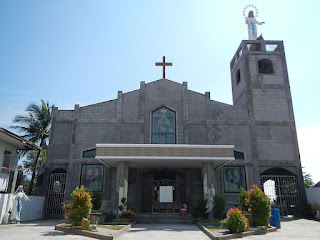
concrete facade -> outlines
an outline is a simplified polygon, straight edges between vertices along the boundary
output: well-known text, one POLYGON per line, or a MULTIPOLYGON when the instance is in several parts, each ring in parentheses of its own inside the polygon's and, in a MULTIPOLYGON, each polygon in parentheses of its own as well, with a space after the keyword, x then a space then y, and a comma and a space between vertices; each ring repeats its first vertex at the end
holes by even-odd
MULTIPOLYGON (((142 211, 141 201, 144 183, 141 176, 157 167, 135 167, 129 162, 125 160, 117 162, 117 166, 109 166, 94 156, 85 158, 83 154, 86 150, 96 149, 97 144, 141 144, 149 145, 152 141, 152 112, 164 106, 176 113, 176 144, 193 146, 200 145, 225 145, 232 146, 234 151, 242 153, 244 157, 237 158, 231 162, 223 166, 217 166, 209 162, 202 162, 200 158, 193 161, 201 162, 201 167, 190 167, 181 163, 180 167, 175 166, 170 169, 184 176, 184 199, 192 207, 200 197, 212 198, 215 193, 221 194, 230 204, 235 203, 239 193, 224 192, 224 184, 223 167, 225 166, 244 167, 245 171, 247 189, 253 184, 261 186, 260 175, 273 168, 282 169, 296 177, 299 193, 299 201, 305 201, 305 197, 292 103, 284 49, 282 41, 242 41, 230 64, 233 99, 233 105, 222 103, 211 99, 209 91, 203 94, 189 90, 186 82, 181 84, 167 79, 162 79, 149 83, 141 82, 138 90, 125 93, 119 91, 117 99, 86 106, 75 105, 74 110, 61 110, 54 108, 51 134, 49 143, 48 160, 41 172, 44 180, 37 189, 37 194, 46 196, 48 192, 49 176, 52 171, 59 169, 67 172, 65 194, 65 198, 69 198, 70 193, 75 187, 80 185, 81 164, 104 164, 104 169, 102 198, 108 201, 112 209, 116 209, 122 196, 127 197, 135 206, 137 212, 142 211), (273 69, 272 73, 260 73, 258 62, 262 59, 269 59, 272 63, 273 69), (260 51, 252 51, 252 46, 260 46, 260 51)), ((106 150, 105 155, 116 156, 106 150)), ((217 153, 211 152, 212 157, 217 153)))

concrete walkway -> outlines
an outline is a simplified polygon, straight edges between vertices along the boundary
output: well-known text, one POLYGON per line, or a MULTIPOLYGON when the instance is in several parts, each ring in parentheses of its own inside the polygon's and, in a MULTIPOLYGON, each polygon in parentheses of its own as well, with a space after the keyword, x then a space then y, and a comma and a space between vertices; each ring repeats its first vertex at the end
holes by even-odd
POLYGON ((54 220, 51 219, 49 220, 29 221, 24 223, 16 224, 0 225, 0 239, 21 239, 26 240, 49 239, 57 239, 88 240, 89 238, 83 236, 73 235, 66 234, 66 233, 54 230, 54 225, 61 223, 65 220, 62 219, 54 220))
POLYGON ((296 219, 286 220, 282 219, 281 225, 281 229, 279 229, 275 232, 269 233, 266 235, 259 235, 251 236, 244 238, 247 240, 257 239, 280 240, 288 240, 286 239, 292 240, 296 239, 311 240, 317 239, 318 240, 320 239, 320 222, 316 221, 309 220, 303 219, 296 219))
POLYGON ((199 228, 194 225, 174 224, 136 224, 130 231, 116 240, 142 240, 146 239, 159 240, 210 240, 210 238, 205 235, 199 228))
MULTIPOLYGON (((159 240, 185 240, 192 239, 201 240, 210 239, 194 225, 152 224, 138 224, 127 233, 117 239, 120 240, 142 240, 146 239, 159 240)), ((64 221, 61 219, 57 220, 46 220, 34 221, 18 224, 0 225, 0 239, 22 239, 26 240, 49 239, 91 239, 86 237, 75 235, 69 235, 59 231, 54 230, 54 225, 55 225, 64 221)), ((281 228, 277 232, 260 235, 245 237, 244 240, 258 239, 273 240, 288 240, 300 239, 307 240, 320 239, 320 222, 302 219, 292 220, 283 220, 281 223, 281 228)))

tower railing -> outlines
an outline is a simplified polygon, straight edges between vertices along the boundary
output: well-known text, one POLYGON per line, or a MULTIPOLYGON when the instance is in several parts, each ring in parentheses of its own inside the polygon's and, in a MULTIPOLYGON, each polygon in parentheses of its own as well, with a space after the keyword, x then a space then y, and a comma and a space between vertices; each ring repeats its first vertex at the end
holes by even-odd
POLYGON ((231 70, 235 68, 243 55, 250 54, 284 54, 284 52, 283 41, 265 40, 243 40, 240 44, 237 50, 230 63, 230 66, 231 70))

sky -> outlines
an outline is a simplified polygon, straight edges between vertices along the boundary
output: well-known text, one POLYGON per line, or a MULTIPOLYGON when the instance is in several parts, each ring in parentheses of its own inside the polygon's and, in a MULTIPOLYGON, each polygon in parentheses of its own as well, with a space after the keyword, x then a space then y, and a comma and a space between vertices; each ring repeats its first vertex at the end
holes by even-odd
POLYGON ((18 114, 23 114, 27 105, 33 102, 39 103, 41 98, 62 109, 73 109, 75 103, 83 106, 117 98, 117 91, 128 92, 139 88, 141 81, 150 82, 162 78, 162 68, 154 66, 155 62, 160 62, 163 56, 174 65, 166 68, 166 78, 181 83, 187 81, 189 89, 202 93, 209 91, 213 100, 232 104, 230 73, 229 64, 241 41, 248 38, 247 29, 242 12, 246 5, 253 4, 259 9, 258 21, 266 21, 258 30, 258 34, 262 33, 266 40, 283 40, 285 48, 291 90, 303 171, 312 175, 314 182, 320 181, 320 161, 317 149, 320 135, 320 112, 317 107, 320 102, 320 81, 317 71, 320 52, 318 48, 320 15, 319 16, 320 1, 316 0, 299 1, 295 0, 222 0, 164 0, 160 1, 148 0, 53 0, 49 1, 37 0, 22 1, 18 0, 0 0, 0 92, 0 126, 6 128, 12 125, 12 119, 18 114))

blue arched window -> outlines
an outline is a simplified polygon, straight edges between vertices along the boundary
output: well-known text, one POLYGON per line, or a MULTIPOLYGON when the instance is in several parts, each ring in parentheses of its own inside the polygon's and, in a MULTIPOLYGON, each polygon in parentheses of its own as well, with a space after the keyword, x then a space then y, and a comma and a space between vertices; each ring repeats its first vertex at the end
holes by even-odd
POLYGON ((165 107, 162 107, 152 113, 152 143, 157 144, 175 144, 176 142, 176 113, 173 111, 165 107))

